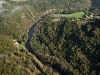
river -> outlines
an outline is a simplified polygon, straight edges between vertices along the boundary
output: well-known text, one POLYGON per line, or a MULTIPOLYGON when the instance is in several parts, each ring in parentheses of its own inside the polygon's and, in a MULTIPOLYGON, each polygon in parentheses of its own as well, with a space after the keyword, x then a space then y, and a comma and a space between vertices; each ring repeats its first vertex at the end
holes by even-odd
MULTIPOLYGON (((37 22, 33 24, 33 25, 29 30, 28 35, 28 39, 26 45, 26 47, 29 53, 30 52, 33 54, 32 50, 31 52, 30 43, 33 36, 35 26, 40 20, 37 21, 37 22)), ((52 68, 53 71, 56 72, 60 75, 61 75, 58 71, 50 66, 49 66, 45 63, 41 63, 43 64, 51 68, 52 68)), ((34 55, 35 55, 35 54, 34 53, 34 55)), ((38 58, 37 59, 38 61, 38 58)))
POLYGON ((57 10, 55 9, 51 10, 50 8, 49 10, 45 12, 40 16, 39 16, 35 22, 33 22, 33 24, 31 28, 29 29, 28 36, 28 40, 26 44, 26 47, 30 53, 31 50, 30 49, 30 42, 33 35, 35 25, 42 20, 41 19, 41 18, 49 13, 52 13, 50 12, 57 10))
MULTIPOLYGON (((35 55, 31 50, 30 43, 33 36, 35 25, 39 22, 40 22, 42 17, 49 13, 53 11, 49 10, 49 12, 47 14, 47 10, 46 13, 44 11, 43 15, 38 17, 36 21, 32 23, 34 24, 32 26, 29 30, 28 35, 28 39, 26 45, 27 50, 33 54, 35 55)), ((45 63, 41 63, 43 64, 51 68, 52 68, 53 71, 59 73, 57 74, 61 75, 60 72, 59 72, 51 66, 49 66, 45 63)), ((37 59, 38 61, 38 58, 37 59)))
POLYGON ((30 44, 33 34, 35 25, 33 25, 30 29, 28 33, 28 39, 26 45, 27 50, 30 52, 31 52, 30 44))

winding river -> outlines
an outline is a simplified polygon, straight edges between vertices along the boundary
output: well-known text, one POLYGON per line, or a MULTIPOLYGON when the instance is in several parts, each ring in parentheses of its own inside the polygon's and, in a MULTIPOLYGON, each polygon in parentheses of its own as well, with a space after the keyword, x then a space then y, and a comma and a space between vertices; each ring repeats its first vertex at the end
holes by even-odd
MULTIPOLYGON (((41 21, 42 16, 44 16, 49 13, 51 12, 51 11, 47 13, 43 12, 45 13, 43 15, 38 17, 38 19, 34 22, 32 26, 29 30, 28 35, 28 39, 26 45, 27 50, 33 54, 35 55, 31 50, 30 43, 33 36, 34 30, 36 24, 41 21)), ((59 72, 55 69, 53 67, 49 66, 45 63, 42 63, 45 65, 51 68, 52 68, 53 71, 59 73, 57 74, 61 75, 60 72, 59 72)), ((47 11, 46 10, 46 12, 47 12, 47 11)), ((37 59, 38 59, 38 58, 37 57, 37 59)))
POLYGON ((35 26, 33 25, 29 31, 28 34, 28 39, 26 45, 27 50, 30 52, 31 52, 30 43, 33 35, 34 29, 35 26))
POLYGON ((26 45, 26 47, 30 53, 31 51, 30 46, 30 42, 32 38, 34 30, 35 25, 40 21, 41 21, 41 18, 46 15, 56 10, 57 9, 49 9, 49 10, 44 12, 41 16, 40 15, 34 23, 33 21, 33 24, 31 28, 29 30, 28 35, 28 39, 26 45))
MULTIPOLYGON (((41 20, 39 20, 34 24, 33 25, 30 29, 28 33, 28 39, 26 45, 27 50, 33 54, 33 52, 31 50, 30 43, 33 36, 34 30, 36 23, 37 23, 41 20)), ((61 75, 58 71, 50 66, 49 66, 45 63, 43 63, 43 64, 51 68, 52 68, 53 71, 59 73, 57 74, 61 75)), ((38 59, 38 58, 37 57, 37 59, 38 59)))

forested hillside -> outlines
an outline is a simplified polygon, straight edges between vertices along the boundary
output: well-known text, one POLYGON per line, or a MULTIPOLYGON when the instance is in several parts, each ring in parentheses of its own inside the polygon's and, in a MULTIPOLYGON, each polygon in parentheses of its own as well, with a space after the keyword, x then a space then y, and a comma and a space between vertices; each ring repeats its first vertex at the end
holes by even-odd
POLYGON ((31 47, 33 51, 38 57, 42 62, 47 63, 51 65, 56 69, 61 72, 62 75, 95 75, 99 75, 100 73, 100 38, 100 19, 96 19, 92 22, 88 22, 84 24, 81 24, 81 21, 76 19, 73 20, 71 19, 62 18, 60 21, 54 22, 53 23, 53 18, 47 18, 44 20, 38 25, 36 25, 34 35, 31 43, 31 47))
POLYGON ((23 35, 24 35, 25 31, 27 31, 27 29, 31 27, 32 23, 36 20, 39 15, 42 15, 42 13, 49 10, 50 9, 58 9, 59 13, 62 9, 63 10, 67 9, 65 10, 69 11, 73 10, 74 11, 79 11, 89 9, 89 8, 91 4, 90 5, 90 0, 70 0, 72 1, 64 0, 32 0, 24 2, 19 2, 7 0, 7 4, 5 1, 0 1, 1 2, 0 7, 1 5, 0 9, 4 10, 0 12, 0 34, 2 34, 12 36, 17 39, 21 40, 23 35))
POLYGON ((98 16, 96 16, 96 19, 93 23, 91 22, 87 22, 89 20, 86 20, 87 23, 88 24, 80 25, 83 24, 75 20, 75 22, 70 19, 63 18, 56 22, 55 23, 53 18, 49 18, 48 14, 46 19, 45 17, 40 24, 35 27, 35 31, 34 36, 31 43, 31 47, 33 51, 33 54, 27 51, 27 50, 24 44, 23 48, 19 49, 14 43, 13 40, 16 39, 20 45, 24 42, 25 45, 28 39, 28 34, 29 30, 36 21, 37 20, 46 12, 51 9, 52 11, 53 9, 57 10, 49 14, 50 15, 53 13, 63 13, 61 12, 71 13, 76 12, 83 11, 88 13, 88 11, 91 7, 91 1, 89 0, 28 0, 23 2, 21 1, 1 0, 0 1, 0 75, 58 75, 59 71, 62 75, 70 74, 73 75, 78 74, 82 75, 89 74, 99 74, 100 61, 98 60, 100 51, 99 52, 100 41, 100 37, 99 39, 100 34, 99 32, 100 28, 98 24, 99 24, 99 19, 97 19, 97 18, 100 14, 98 12, 100 12, 95 8, 91 9, 92 12, 96 14, 97 12, 98 14, 98 16), (51 68, 53 67, 54 69, 51 68))
POLYGON ((11 37, 4 35, 0 35, 0 75, 49 75, 47 74, 52 75, 58 75, 56 72, 52 71, 52 69, 51 68, 47 66, 42 64, 38 59, 36 59, 35 55, 32 54, 24 50, 18 50, 14 44, 12 43, 13 41, 12 42, 12 37, 11 37))

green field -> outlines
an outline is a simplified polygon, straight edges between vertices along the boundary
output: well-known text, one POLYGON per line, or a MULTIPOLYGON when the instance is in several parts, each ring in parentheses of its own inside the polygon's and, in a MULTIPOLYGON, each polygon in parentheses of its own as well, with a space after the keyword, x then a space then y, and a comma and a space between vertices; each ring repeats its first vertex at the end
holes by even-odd
POLYGON ((73 18, 80 18, 81 17, 86 13, 82 12, 77 12, 79 13, 67 14, 53 14, 52 17, 60 17, 73 18))
POLYGON ((25 42, 22 42, 19 46, 19 48, 20 50, 25 48, 25 42))

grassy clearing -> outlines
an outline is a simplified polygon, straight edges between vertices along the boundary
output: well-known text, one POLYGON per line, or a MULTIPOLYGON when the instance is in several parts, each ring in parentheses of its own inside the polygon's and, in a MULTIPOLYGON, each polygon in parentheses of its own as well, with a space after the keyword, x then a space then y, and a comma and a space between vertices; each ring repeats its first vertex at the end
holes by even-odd
POLYGON ((60 17, 73 18, 80 18, 81 17, 86 13, 82 12, 77 12, 79 13, 67 14, 53 14, 52 17, 58 17, 56 18, 60 17))
POLYGON ((22 42, 19 46, 19 48, 20 50, 25 48, 25 42, 22 42))

